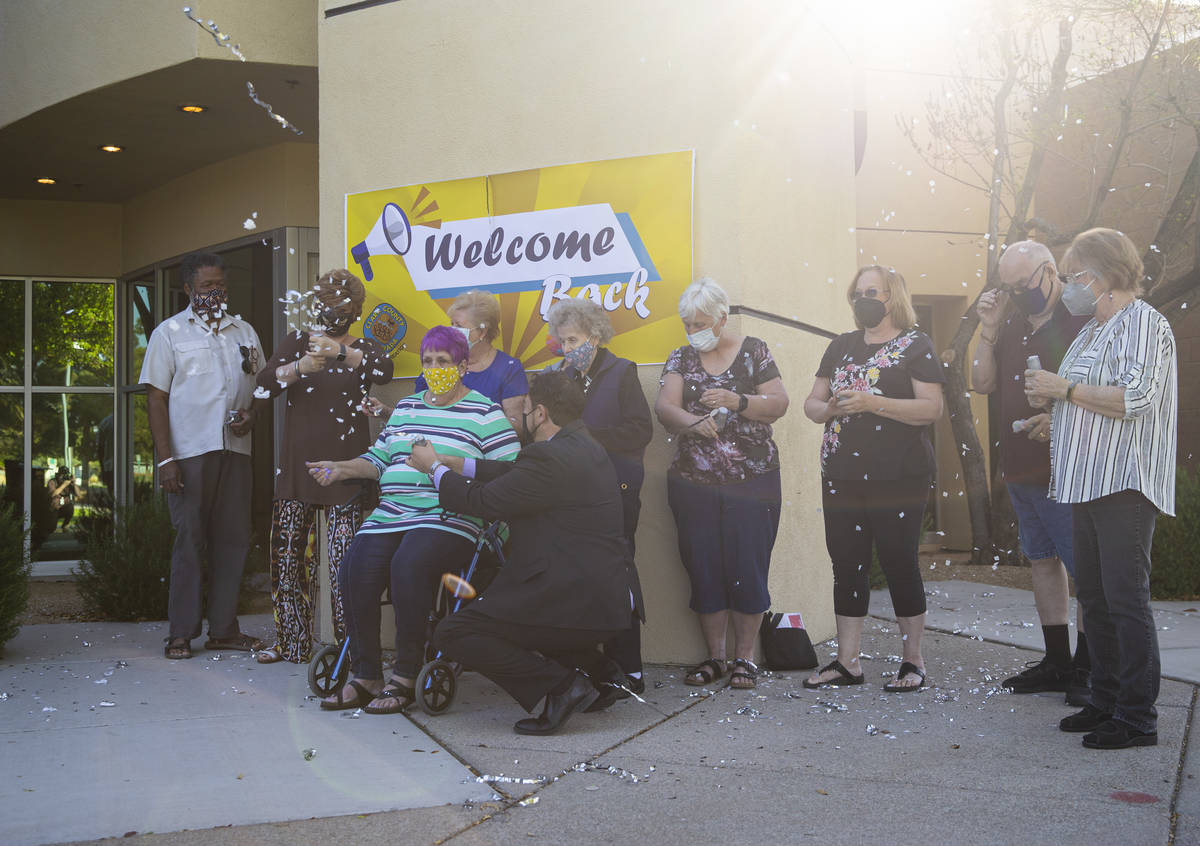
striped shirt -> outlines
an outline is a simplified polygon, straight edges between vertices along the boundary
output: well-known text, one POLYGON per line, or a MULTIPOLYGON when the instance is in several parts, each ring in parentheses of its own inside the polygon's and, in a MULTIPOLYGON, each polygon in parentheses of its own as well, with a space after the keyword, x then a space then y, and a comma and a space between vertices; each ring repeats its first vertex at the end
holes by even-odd
POLYGON ((1083 328, 1065 354, 1057 375, 1080 384, 1124 387, 1125 417, 1116 420, 1065 401, 1055 401, 1051 421, 1051 469, 1050 496, 1062 503, 1083 503, 1130 488, 1140 492, 1163 513, 1174 516, 1177 424, 1177 368, 1175 339, 1167 319, 1143 300, 1135 300, 1103 324, 1092 319, 1083 328))
POLYGON ((426 404, 421 392, 402 399, 373 446, 360 457, 374 464, 380 473, 380 503, 358 530, 365 533, 395 532, 419 527, 440 529, 474 540, 484 523, 481 519, 445 512, 440 505, 437 490, 428 476, 404 463, 411 451, 411 439, 425 437, 441 455, 514 461, 520 449, 519 441, 501 407, 472 389, 463 398, 448 406, 440 407, 426 404))

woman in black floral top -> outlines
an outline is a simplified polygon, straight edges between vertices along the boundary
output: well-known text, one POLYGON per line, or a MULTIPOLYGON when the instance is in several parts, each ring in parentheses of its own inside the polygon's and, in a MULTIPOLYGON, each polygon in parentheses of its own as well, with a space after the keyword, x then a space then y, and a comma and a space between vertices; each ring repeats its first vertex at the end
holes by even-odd
POLYGON ((677 526, 680 555, 692 583, 691 609, 698 613, 709 656, 684 679, 691 685, 705 685, 725 674, 726 630, 732 622, 735 646, 730 686, 743 689, 755 687, 757 670, 751 658, 762 613, 770 607, 766 578, 779 521, 781 496, 778 454, 770 425, 787 411, 788 398, 774 360, 763 340, 737 335, 727 328, 729 302, 726 293, 712 280, 702 279, 690 285, 680 298, 679 310, 690 344, 673 351, 665 365, 655 412, 662 425, 677 436, 678 450, 668 472, 668 498, 677 526))
POLYGON ((886 576, 903 641, 901 667, 885 691, 910 692, 925 685, 925 668, 921 650, 925 608, 923 585, 917 561, 919 537, 935 461, 926 428, 943 413, 942 366, 927 335, 915 329, 915 314, 904 278, 893 269, 874 265, 860 269, 849 286, 848 295, 859 330, 836 337, 826 349, 804 407, 806 416, 825 427, 821 450, 823 506, 827 546, 833 565, 838 650, 836 659, 804 682, 805 687, 860 684, 865 680, 858 661, 863 623, 869 606, 869 577, 873 546, 886 576))

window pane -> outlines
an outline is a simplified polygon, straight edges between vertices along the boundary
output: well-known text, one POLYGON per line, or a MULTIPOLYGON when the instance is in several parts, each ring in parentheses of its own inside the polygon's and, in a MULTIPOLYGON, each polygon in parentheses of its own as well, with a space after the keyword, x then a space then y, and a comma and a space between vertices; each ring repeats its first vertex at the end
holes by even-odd
POLYGON ((0 483, 4 488, 0 498, 6 504, 15 505, 20 511, 24 511, 23 498, 23 480, 22 469, 24 434, 23 394, 0 394, 0 457, 3 461, 0 483))
POLYGON ((24 384, 24 357, 25 335, 24 310, 24 280, 0 280, 0 384, 20 386, 24 384))
POLYGON ((106 462, 110 464, 114 445, 112 424, 113 398, 108 394, 35 394, 32 413, 33 431, 33 501, 31 542, 35 549, 34 560, 71 560, 77 558, 82 548, 72 532, 79 518, 109 500, 104 468, 106 462))
POLYGON ((128 399, 131 410, 131 427, 133 438, 131 475, 133 486, 133 498, 137 503, 148 499, 153 495, 155 466, 153 450, 153 443, 149 425, 147 395, 143 392, 129 394, 128 399))
POLYGON ((149 281, 142 280, 129 284, 126 322, 129 327, 127 356, 128 366, 128 384, 136 384, 139 377, 149 337, 154 327, 154 290, 151 277, 149 281))
POLYGON ((33 286, 33 348, 34 364, 33 385, 104 386, 113 385, 113 285, 108 283, 64 282, 35 282, 33 286))

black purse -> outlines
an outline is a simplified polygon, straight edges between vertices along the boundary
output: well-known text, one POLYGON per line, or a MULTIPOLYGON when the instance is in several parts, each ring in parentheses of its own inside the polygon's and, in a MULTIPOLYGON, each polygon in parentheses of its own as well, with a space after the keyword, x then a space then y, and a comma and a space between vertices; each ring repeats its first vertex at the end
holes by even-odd
POLYGON ((768 611, 764 613, 760 629, 760 635, 766 667, 771 670, 794 670, 816 668, 819 662, 807 631, 804 627, 800 614, 773 614, 768 611))

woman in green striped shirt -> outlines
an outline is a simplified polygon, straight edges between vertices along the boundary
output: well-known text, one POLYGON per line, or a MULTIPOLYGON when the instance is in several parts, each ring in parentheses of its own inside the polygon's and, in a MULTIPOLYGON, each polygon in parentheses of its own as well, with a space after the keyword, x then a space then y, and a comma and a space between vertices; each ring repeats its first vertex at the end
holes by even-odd
POLYGON ((405 464, 414 440, 427 439, 440 454, 472 459, 515 460, 521 444, 499 405, 461 384, 468 353, 465 337, 452 327, 433 327, 420 345, 422 372, 430 388, 400 401, 373 447, 353 460, 308 462, 309 473, 323 486, 356 479, 378 479, 381 491, 380 504, 363 523, 338 571, 345 613, 353 677, 345 687, 320 705, 326 711, 360 707, 372 714, 398 713, 414 701, 414 680, 422 663, 426 620, 441 573, 467 564, 482 520, 446 512, 439 504, 437 491, 429 476, 405 464), (380 638, 380 598, 389 584, 396 629, 396 656, 391 677, 384 684, 380 638))

